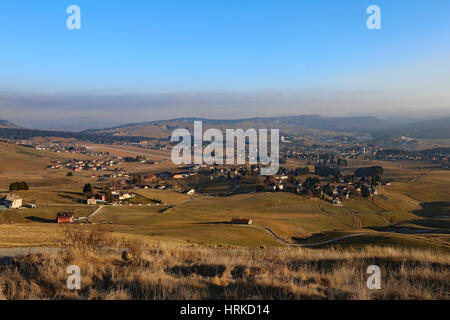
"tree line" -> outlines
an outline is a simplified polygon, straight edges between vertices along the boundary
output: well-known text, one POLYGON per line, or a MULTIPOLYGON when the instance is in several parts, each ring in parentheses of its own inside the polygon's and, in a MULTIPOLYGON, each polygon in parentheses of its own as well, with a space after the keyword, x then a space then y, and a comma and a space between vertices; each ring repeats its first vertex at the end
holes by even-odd
POLYGON ((105 144, 109 144, 115 142, 133 142, 137 143, 148 138, 137 136, 115 136, 111 134, 99 133, 74 132, 58 131, 39 130, 31 129, 20 129, 4 128, 0 128, 0 137, 5 139, 22 140, 26 140, 31 139, 37 137, 51 137, 70 138, 74 138, 81 141, 86 141, 94 143, 105 144))

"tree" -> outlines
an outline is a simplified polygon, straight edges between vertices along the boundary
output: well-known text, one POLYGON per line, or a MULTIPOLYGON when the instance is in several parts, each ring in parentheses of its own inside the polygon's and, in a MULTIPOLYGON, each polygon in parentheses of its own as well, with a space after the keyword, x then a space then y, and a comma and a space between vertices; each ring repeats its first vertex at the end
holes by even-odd
POLYGON ((329 177, 327 176, 339 177, 341 174, 339 169, 325 166, 317 165, 315 167, 315 174, 320 176, 329 177))
POLYGON ((72 172, 68 172, 67 175, 68 177, 72 177, 73 175, 73 173, 72 172))
POLYGON ((371 195, 369 187, 367 185, 363 185, 361 188, 361 195, 365 198, 371 197, 369 196, 371 195))
POLYGON ((332 186, 329 184, 328 184, 323 188, 323 192, 327 194, 327 195, 331 197, 332 195, 333 197, 333 190, 334 190, 332 186))
POLYGON ((338 167, 346 167, 348 164, 347 160, 343 159, 338 159, 337 164, 338 167))
POLYGON ((86 183, 83 189, 83 193, 87 196, 92 196, 93 194, 93 189, 91 184, 89 182, 87 185, 86 183))
POLYGON ((28 184, 24 181, 20 182, 17 182, 11 183, 9 189, 10 191, 23 190, 29 190, 29 188, 28 184))
POLYGON ((320 184, 320 180, 318 178, 308 177, 305 182, 305 184, 304 184, 306 189, 311 189, 317 185, 320 184))
POLYGON ((108 187, 106 187, 105 190, 105 201, 109 203, 112 203, 114 201, 112 193, 110 188, 108 187))
POLYGON ((306 175, 310 173, 309 167, 300 167, 295 169, 295 175, 297 176, 306 175))
POLYGON ((380 177, 383 175, 384 171, 382 167, 380 166, 376 166, 372 167, 368 167, 360 168, 355 171, 355 176, 360 178, 371 177, 380 177))

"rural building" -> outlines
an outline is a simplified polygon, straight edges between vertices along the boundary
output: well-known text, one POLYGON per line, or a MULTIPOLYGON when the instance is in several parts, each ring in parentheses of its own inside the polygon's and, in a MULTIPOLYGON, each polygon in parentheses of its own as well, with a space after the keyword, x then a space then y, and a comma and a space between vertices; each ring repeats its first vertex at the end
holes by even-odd
POLYGON ((87 204, 90 205, 96 205, 97 203, 97 199, 95 197, 91 197, 93 198, 87 199, 87 204))
POLYGON ((252 221, 251 219, 239 218, 232 218, 231 221, 232 224, 237 224, 252 225, 252 221))
POLYGON ((13 194, 9 194, 1 198, 0 199, 0 205, 3 205, 8 208, 20 208, 22 205, 22 199, 18 196, 13 194))
POLYGON ((123 195, 119 196, 119 200, 123 201, 124 200, 130 199, 134 197, 134 194, 132 194, 124 193, 123 195))
POLYGON ((74 221, 74 213, 72 212, 58 212, 56 218, 58 224, 71 223, 75 222, 74 221))

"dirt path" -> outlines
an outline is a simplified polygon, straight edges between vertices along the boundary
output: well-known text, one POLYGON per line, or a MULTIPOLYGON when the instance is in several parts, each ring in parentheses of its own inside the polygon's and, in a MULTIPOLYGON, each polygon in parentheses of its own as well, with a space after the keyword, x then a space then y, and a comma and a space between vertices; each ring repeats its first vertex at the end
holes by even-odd
POLYGON ((105 206, 101 206, 90 215, 86 218, 88 220, 93 217, 101 211, 104 207, 105 206))

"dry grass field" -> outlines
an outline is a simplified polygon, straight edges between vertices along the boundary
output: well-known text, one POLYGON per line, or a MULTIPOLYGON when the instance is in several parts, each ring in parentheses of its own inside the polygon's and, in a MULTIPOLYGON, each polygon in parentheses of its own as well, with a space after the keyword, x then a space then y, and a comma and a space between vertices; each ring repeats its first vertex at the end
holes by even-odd
POLYGON ((144 242, 125 238, 111 237, 109 233, 98 229, 88 230, 66 229, 63 245, 66 249, 56 254, 33 255, 16 259, 10 265, 0 265, 0 299, 184 299, 188 300, 205 299, 418 299, 449 299, 450 254, 433 250, 423 251, 408 249, 369 247, 362 250, 283 248, 259 250, 239 249, 221 249, 177 244, 170 242, 144 242), (68 290, 66 268, 71 265, 78 265, 81 271, 81 290, 68 290), (381 290, 369 290, 366 285, 369 276, 366 271, 369 265, 379 265, 381 272, 381 290))

